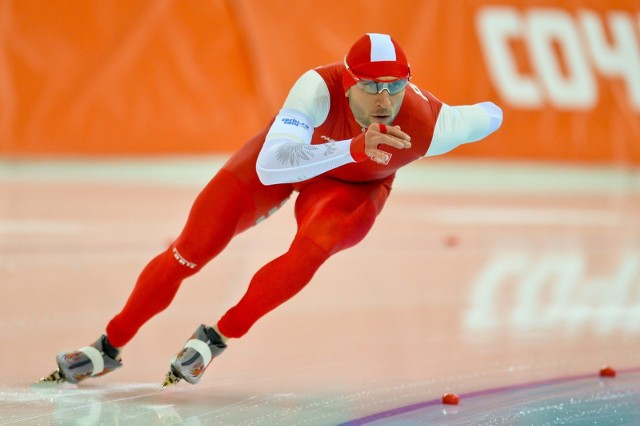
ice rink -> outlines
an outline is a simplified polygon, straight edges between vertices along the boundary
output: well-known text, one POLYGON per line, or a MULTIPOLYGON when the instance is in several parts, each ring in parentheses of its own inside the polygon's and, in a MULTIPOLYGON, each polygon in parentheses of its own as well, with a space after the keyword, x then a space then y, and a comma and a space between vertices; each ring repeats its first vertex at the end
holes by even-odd
POLYGON ((149 322, 123 352, 124 367, 109 375, 75 385, 30 386, 55 368, 55 353, 88 345, 102 333, 107 322, 122 307, 142 267, 178 235, 195 196, 222 163, 221 157, 57 161, 0 161, 0 268, 2 291, 0 318, 0 425, 338 425, 439 424, 462 425, 640 425, 640 172, 618 168, 427 160, 400 170, 392 195, 369 236, 358 246, 330 259, 301 293, 258 323, 245 338, 230 342, 228 350, 211 364, 200 385, 181 384, 159 391, 170 360, 200 323, 212 323, 241 297, 251 276, 260 266, 285 251, 294 233, 293 199, 267 221, 236 238, 222 254, 197 275, 185 281, 170 308, 149 322), (460 396, 459 405, 443 405, 440 398, 447 392, 460 396), (617 377, 599 377, 603 365, 616 368, 617 377))

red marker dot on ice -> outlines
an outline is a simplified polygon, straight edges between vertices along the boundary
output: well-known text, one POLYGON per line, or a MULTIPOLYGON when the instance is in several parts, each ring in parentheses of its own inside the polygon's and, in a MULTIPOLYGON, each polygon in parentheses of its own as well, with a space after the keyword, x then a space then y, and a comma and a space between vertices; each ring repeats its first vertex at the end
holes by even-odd
POLYGON ((600 373, 600 377, 615 377, 616 375, 617 374, 615 369, 609 366, 605 366, 601 368, 600 373))
POLYGON ((442 403, 444 404, 451 405, 458 405, 459 403, 459 396, 455 394, 449 393, 443 395, 442 399, 442 403))

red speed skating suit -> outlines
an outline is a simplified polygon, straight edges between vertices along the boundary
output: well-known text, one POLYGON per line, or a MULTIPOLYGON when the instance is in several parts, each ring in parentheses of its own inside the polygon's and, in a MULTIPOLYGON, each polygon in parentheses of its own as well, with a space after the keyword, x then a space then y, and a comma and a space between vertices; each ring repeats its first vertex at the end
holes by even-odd
MULTIPOLYGON (((228 310, 218 323, 219 332, 228 337, 241 337, 261 317, 292 297, 306 285, 323 262, 335 253, 357 244, 365 237, 384 205, 398 169, 426 155, 431 143, 434 131, 443 103, 431 95, 410 84, 406 89, 402 106, 392 125, 399 125, 403 131, 411 136, 411 148, 401 150, 386 146, 382 148, 393 155, 386 166, 367 160, 358 163, 350 157, 349 163, 324 172, 317 176, 289 183, 263 184, 256 171, 256 163, 271 126, 266 128, 246 143, 213 178, 196 199, 182 233, 170 247, 151 261, 142 272, 130 297, 122 311, 111 320, 107 328, 109 339, 116 348, 125 345, 146 321, 169 305, 183 279, 195 273, 222 251, 233 237, 271 215, 296 191, 295 212, 297 232, 288 251, 264 266, 254 275, 245 294, 237 305, 228 310)), ((364 132, 352 114, 342 83, 343 64, 334 64, 314 70, 322 78, 328 89, 330 106, 326 120, 314 128, 311 143, 300 148, 331 150, 333 141, 347 141, 364 132)), ((299 151, 300 157, 304 159, 305 151, 299 151)), ((492 131, 483 129, 484 136, 492 131)), ((283 160, 295 163, 295 158, 283 160)))

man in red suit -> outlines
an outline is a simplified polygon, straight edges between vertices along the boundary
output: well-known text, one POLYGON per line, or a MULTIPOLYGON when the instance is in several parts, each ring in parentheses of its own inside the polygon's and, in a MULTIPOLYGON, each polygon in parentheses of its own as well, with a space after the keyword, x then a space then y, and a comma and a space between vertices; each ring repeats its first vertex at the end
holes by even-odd
POLYGON ((405 54, 395 40, 385 34, 369 33, 355 42, 343 61, 307 71, 294 84, 283 106, 271 124, 250 140, 225 164, 196 198, 181 236, 144 268, 124 308, 108 323, 105 334, 90 346, 57 355, 58 370, 43 380, 77 383, 85 378, 104 374, 121 366, 120 352, 144 323, 169 306, 183 280, 196 273, 221 252, 233 237, 267 218, 286 202, 294 191, 298 193, 295 203, 296 234, 287 252, 263 266, 253 277, 244 296, 213 325, 201 324, 171 363, 164 385, 182 380, 197 384, 210 361, 225 350, 229 339, 242 337, 263 316, 291 298, 308 284, 319 267, 333 254, 358 244, 368 233, 385 204, 398 169, 421 158, 445 153, 464 143, 480 140, 498 129, 502 122, 502 110, 491 102, 452 107, 410 82, 411 70, 405 54))

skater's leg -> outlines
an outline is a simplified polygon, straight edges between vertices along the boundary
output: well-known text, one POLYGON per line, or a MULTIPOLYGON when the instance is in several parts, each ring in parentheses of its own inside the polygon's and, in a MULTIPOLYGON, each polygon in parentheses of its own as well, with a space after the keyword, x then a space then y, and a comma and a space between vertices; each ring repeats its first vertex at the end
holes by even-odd
POLYGON ((322 179, 304 188, 296 200, 296 215, 298 223, 298 231, 288 251, 259 270, 252 279, 246 293, 239 303, 228 311, 217 324, 217 328, 221 334, 228 338, 235 338, 243 336, 257 320, 298 293, 311 279, 319 267, 333 254, 350 247, 361 241, 371 228, 389 193, 389 188, 382 184, 350 184, 328 179, 322 179))
POLYGON ((153 259, 142 271, 132 292, 123 309, 108 323, 107 332, 110 343, 116 347, 121 347, 131 340, 141 326, 152 317, 166 308, 174 298, 182 281, 197 272, 209 261, 221 252, 231 239, 235 235, 251 226, 256 220, 257 211, 251 191, 233 175, 222 168, 199 195, 195 201, 184 229, 175 242, 165 251, 153 259))

